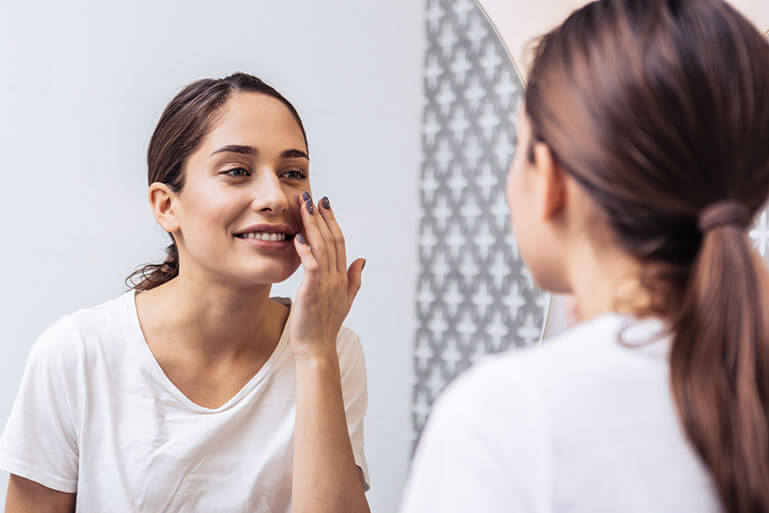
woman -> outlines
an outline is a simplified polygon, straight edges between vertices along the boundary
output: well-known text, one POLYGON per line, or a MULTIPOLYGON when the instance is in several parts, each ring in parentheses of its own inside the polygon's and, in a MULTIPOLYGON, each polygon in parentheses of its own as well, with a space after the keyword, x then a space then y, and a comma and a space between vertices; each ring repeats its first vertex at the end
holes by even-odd
POLYGON ((368 512, 364 491, 368 481, 363 448, 363 420, 367 399, 364 361, 358 337, 341 325, 360 286, 364 260, 358 259, 347 269, 344 239, 327 197, 315 205, 310 198, 308 149, 304 129, 296 109, 279 93, 255 77, 240 73, 220 80, 202 80, 189 85, 172 100, 161 117, 148 147, 149 199, 155 218, 173 239, 164 263, 148 266, 133 275, 135 290, 105 304, 67 316, 50 327, 33 346, 18 396, 0 443, 0 467, 12 474, 8 488, 6 512, 58 511, 345 512, 368 512), (294 303, 269 297, 271 285, 291 277, 301 263, 305 272, 294 303))
POLYGON ((541 40, 537 48, 519 121, 518 148, 507 182, 507 194, 520 250, 540 287, 575 294, 584 322, 554 341, 526 351, 491 357, 452 385, 437 405, 422 439, 403 506, 403 512, 707 512, 756 513, 769 511, 769 302, 767 270, 744 231, 769 194, 769 45, 749 22, 721 0, 599 0, 579 10, 541 40))

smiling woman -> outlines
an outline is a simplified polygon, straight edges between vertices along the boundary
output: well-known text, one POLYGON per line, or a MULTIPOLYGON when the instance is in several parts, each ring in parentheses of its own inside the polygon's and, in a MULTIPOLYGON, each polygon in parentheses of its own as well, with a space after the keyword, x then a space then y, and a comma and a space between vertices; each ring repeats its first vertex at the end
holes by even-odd
MULTIPOLYGON (((194 183, 184 192, 192 201, 196 196, 199 203, 194 212, 200 212, 200 208, 242 210, 244 201, 249 202, 247 183, 253 183, 255 164, 275 155, 266 154, 274 143, 281 175, 277 177, 300 192, 309 187, 307 178, 309 165, 306 134, 300 117, 293 105, 271 86, 248 74, 238 73, 221 80, 204 79, 191 84, 168 105, 155 130, 148 151, 148 178, 151 201, 154 196, 161 200, 181 191, 190 179, 194 183), (250 129, 258 131, 262 145, 262 156, 258 147, 238 143, 248 135, 241 131, 250 120, 255 121, 250 129), (187 167, 196 171, 184 174, 184 165, 188 159, 187 167), (208 148, 200 147, 207 133, 208 148), (281 124, 266 124, 272 117, 281 124), (283 140, 268 140, 265 136, 276 138, 282 135, 283 140)), ((129 276, 128 282, 138 290, 148 290, 177 276, 179 264, 178 247, 172 235, 172 243, 167 249, 167 258, 163 263, 146 265, 129 276)), ((292 274, 299 262, 294 252, 294 261, 283 259, 292 274)), ((270 187, 260 172, 258 180, 270 187)), ((292 235, 297 231, 295 227, 286 229, 292 235)), ((289 224, 296 225, 298 220, 295 216, 289 224)), ((283 281, 287 276, 273 281, 283 281)), ((264 231, 275 231, 267 227, 264 231)))
POLYGON ((66 316, 47 330, 32 349, 16 403, 0 440, 0 467, 11 473, 6 511, 131 511, 368 512, 364 491, 369 481, 363 446, 363 418, 367 407, 366 374, 359 338, 342 324, 361 285, 362 258, 347 266, 345 242, 327 197, 314 205, 310 193, 307 139, 298 111, 277 91, 251 75, 240 73, 221 79, 198 80, 177 95, 162 114, 148 147, 149 201, 156 220, 172 239, 164 263, 145 265, 128 278, 134 290, 104 304, 66 316), (270 297, 271 286, 290 277, 302 264, 305 272, 294 302, 270 297), (51 403, 51 390, 59 400, 51 403))

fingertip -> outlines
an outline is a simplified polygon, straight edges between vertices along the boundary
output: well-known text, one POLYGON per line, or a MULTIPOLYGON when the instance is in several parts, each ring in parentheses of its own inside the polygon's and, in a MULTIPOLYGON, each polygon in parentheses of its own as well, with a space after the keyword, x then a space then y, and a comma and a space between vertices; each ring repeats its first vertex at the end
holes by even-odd
POLYGON ((312 256, 312 251, 309 245, 303 237, 301 239, 297 235, 294 242, 295 249, 299 255, 303 260, 308 256, 312 256))
POLYGON ((359 288, 361 283, 363 268, 365 267, 366 261, 365 259, 356 259, 350 266, 348 275, 350 282, 354 283, 359 288))
POLYGON ((328 199, 325 197, 318 202, 318 211, 323 219, 327 221, 335 221, 335 216, 331 208, 330 203, 327 203, 328 199))
POLYGON ((304 197, 305 195, 309 196, 305 191, 303 193, 297 196, 298 206, 300 218, 304 220, 310 217, 314 214, 314 205, 312 199, 305 199, 304 197))

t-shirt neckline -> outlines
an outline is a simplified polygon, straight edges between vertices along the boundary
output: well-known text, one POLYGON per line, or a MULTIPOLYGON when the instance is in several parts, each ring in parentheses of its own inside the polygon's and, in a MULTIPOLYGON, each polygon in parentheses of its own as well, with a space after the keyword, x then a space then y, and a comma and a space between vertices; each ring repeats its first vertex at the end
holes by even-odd
MULTIPOLYGON (((240 390, 223 404, 216 408, 209 408, 194 402, 181 391, 166 375, 149 346, 142 330, 135 299, 136 295, 135 289, 126 293, 124 297, 130 320, 130 328, 141 347, 143 357, 158 381, 179 401, 184 405, 200 413, 213 414, 228 410, 237 404, 253 390, 261 382, 268 376, 284 352, 288 344, 287 330, 285 326, 273 351, 262 366, 240 390)), ((292 302, 283 298, 275 298, 280 302, 292 309, 292 302)))

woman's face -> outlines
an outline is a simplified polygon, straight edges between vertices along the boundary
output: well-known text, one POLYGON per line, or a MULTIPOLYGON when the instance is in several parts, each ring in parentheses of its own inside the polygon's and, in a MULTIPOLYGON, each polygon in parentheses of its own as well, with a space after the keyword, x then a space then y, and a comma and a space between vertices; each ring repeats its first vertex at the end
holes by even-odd
POLYGON ((176 195, 174 209, 178 230, 174 232, 179 248, 181 265, 192 271, 197 268, 222 280, 245 286, 276 283, 286 279, 298 269, 299 259, 293 244, 293 236, 302 230, 298 209, 298 197, 305 191, 310 192, 308 154, 301 128, 287 107, 275 98, 259 93, 237 93, 228 100, 210 131, 186 163, 184 188, 176 195))
POLYGON ((533 230, 531 229, 536 220, 535 212, 534 195, 528 152, 530 141, 528 121, 524 109, 519 107, 517 117, 517 135, 516 150, 507 175, 506 192, 506 197, 510 214, 511 224, 514 230, 519 250, 525 261, 532 242, 533 230))

